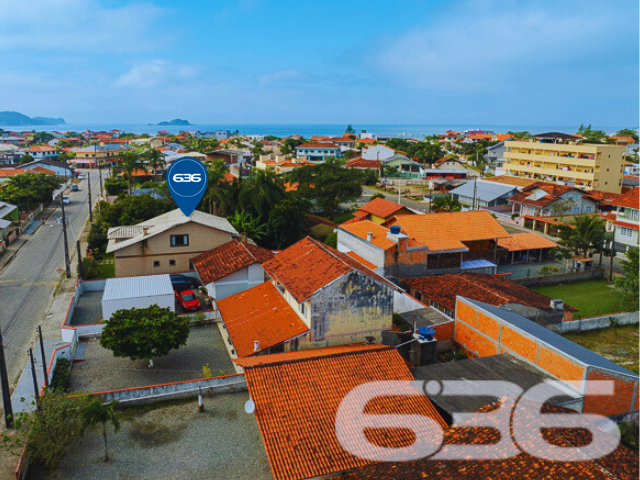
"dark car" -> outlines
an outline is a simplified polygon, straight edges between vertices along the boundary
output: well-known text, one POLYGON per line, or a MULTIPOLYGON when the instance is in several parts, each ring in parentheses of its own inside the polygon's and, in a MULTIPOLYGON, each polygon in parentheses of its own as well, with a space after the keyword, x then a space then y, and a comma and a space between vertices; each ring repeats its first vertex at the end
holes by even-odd
POLYGON ((180 291, 198 288, 201 284, 197 279, 183 275, 179 274, 171 274, 170 279, 172 284, 172 288, 176 291, 180 291))

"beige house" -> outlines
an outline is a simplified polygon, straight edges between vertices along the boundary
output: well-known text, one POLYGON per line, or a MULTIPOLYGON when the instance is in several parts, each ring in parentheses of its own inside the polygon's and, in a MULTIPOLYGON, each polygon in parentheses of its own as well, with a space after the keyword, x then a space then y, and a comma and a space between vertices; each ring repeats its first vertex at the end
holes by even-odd
POLYGON ((112 228, 108 231, 108 240, 107 253, 113 252, 115 257, 116 277, 186 272, 194 269, 189 259, 230 241, 238 233, 226 219, 201 212, 196 210, 188 217, 178 209, 133 226, 124 226, 112 228))

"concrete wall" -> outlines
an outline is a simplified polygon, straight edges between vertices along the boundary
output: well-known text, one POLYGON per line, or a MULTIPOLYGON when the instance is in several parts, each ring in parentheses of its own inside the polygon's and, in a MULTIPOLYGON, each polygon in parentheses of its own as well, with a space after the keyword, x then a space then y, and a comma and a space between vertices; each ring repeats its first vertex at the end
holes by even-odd
POLYGON ((590 280, 599 280, 604 278, 604 269, 595 268, 592 270, 582 272, 562 274, 558 275, 540 276, 524 278, 511 278, 512 281, 527 287, 547 285, 553 285, 580 282, 590 280))
POLYGON ((624 325, 631 324, 638 324, 640 321, 640 312, 627 312, 623 313, 601 316, 569 321, 548 327, 558 333, 564 333, 584 331, 594 330, 609 327, 618 324, 624 325))
POLYGON ((552 325, 562 323, 564 320, 565 313, 564 309, 551 309, 545 310, 524 305, 517 303, 505 303, 502 307, 515 312, 526 318, 527 318, 541 325, 548 327, 552 325))
POLYGON ((247 385, 243 374, 235 374, 226 376, 200 379, 142 387, 108 391, 94 393, 105 403, 116 400, 123 406, 143 405, 184 398, 196 397, 199 393, 206 394, 222 393, 246 390, 247 385))
POLYGON ((393 310, 396 313, 402 313, 410 311, 427 307, 427 306, 410 295, 404 292, 394 291, 393 296, 394 301, 393 310))
POLYGON ((189 222, 130 246, 115 252, 115 259, 116 277, 169 273, 178 273, 190 270, 189 262, 192 257, 210 250, 231 240, 231 234, 193 222, 189 222), (182 247, 171 247, 170 240, 171 235, 189 235, 189 245, 182 247), (160 261, 160 266, 154 268, 154 261, 160 261), (170 266, 170 260, 175 260, 175 266, 170 266))
POLYGON ((381 342, 381 331, 392 328, 393 300, 393 291, 391 287, 360 272, 352 271, 313 295, 310 302, 310 335, 307 342, 301 343, 299 348, 304 349, 346 344, 365 341, 365 337, 370 336, 374 337, 377 342, 381 342))
POLYGON ((348 232, 342 230, 338 228, 337 231, 337 250, 344 253, 351 251, 355 252, 356 254, 379 267, 384 266, 385 255, 383 250, 371 244, 348 232))
POLYGON ((116 299, 102 299, 102 318, 106 321, 118 310, 136 308, 146 308, 156 303, 160 308, 169 308, 170 310, 175 312, 175 297, 173 293, 168 293, 162 295, 139 297, 116 299))
POLYGON ((218 300, 222 299, 261 284, 265 281, 265 276, 264 271, 261 265, 256 263, 224 277, 212 283, 205 285, 210 296, 218 300))

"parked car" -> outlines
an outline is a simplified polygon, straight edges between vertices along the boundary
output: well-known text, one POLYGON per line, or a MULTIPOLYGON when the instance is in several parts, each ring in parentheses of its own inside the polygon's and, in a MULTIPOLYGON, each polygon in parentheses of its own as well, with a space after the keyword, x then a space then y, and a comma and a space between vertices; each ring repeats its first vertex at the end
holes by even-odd
POLYGON ((198 298, 192 290, 185 290, 180 292, 175 290, 175 295, 178 302, 182 307, 186 311, 195 311, 200 309, 200 302, 198 298))
POLYGON ((171 274, 170 277, 173 289, 177 291, 181 291, 191 289, 195 289, 202 285, 197 279, 183 275, 179 274, 171 274))
POLYGON ((78 179, 84 179, 85 177, 83 173, 78 173, 77 176, 78 179))
POLYGON ((63 196, 62 198, 62 202, 66 205, 70 204, 70 200, 68 196, 63 196))
POLYGON ((71 191, 75 192, 79 191, 79 188, 77 184, 72 184, 70 188, 71 190, 71 191))

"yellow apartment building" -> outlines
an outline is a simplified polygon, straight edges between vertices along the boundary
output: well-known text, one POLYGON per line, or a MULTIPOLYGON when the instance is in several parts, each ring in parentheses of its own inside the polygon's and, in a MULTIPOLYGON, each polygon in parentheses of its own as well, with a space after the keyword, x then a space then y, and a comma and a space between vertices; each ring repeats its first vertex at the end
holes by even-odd
POLYGON ((506 141, 504 156, 506 160, 504 167, 506 173, 514 176, 540 180, 579 188, 586 191, 597 190, 621 193, 624 165, 623 155, 626 150, 625 146, 613 145, 532 142, 528 141, 506 141))

